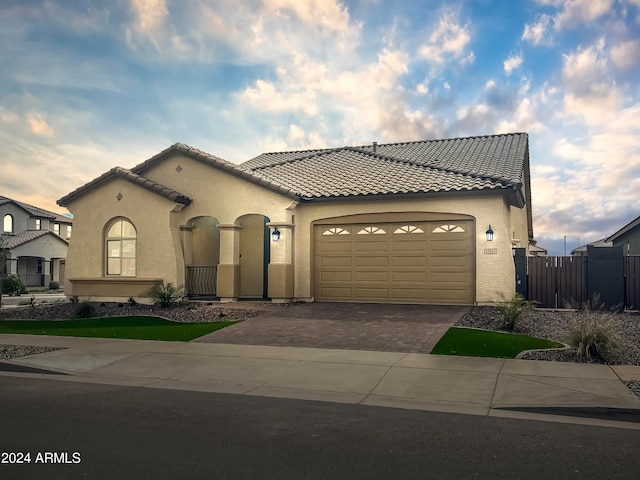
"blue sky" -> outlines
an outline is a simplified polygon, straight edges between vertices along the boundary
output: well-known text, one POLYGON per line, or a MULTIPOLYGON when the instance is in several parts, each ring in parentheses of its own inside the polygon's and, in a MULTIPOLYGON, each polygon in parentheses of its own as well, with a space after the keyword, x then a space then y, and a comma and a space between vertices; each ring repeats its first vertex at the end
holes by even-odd
POLYGON ((268 151, 418 140, 524 131, 530 135, 534 232, 539 244, 560 255, 576 246, 608 236, 640 214, 640 0, 481 0, 456 2, 396 0, 112 0, 3 0, 0 4, 0 180, 0 194, 61 213, 54 201, 115 166, 132 167, 178 141, 238 163, 268 151))

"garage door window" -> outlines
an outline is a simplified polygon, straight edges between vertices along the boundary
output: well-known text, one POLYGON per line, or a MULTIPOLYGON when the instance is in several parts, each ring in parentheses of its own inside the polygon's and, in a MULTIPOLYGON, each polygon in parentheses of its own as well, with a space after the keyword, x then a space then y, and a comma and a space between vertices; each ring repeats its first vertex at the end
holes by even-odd
POLYGON ((411 225, 407 225, 397 228, 394 232, 394 234, 421 234, 425 232, 420 228, 412 225, 411 225))
POLYGON ((323 236, 340 235, 348 235, 351 233, 350 232, 342 228, 338 227, 334 227, 326 230, 322 233, 323 236))
POLYGON ((358 235, 377 234, 386 234, 385 230, 382 229, 378 227, 373 226, 369 226, 362 229, 357 233, 358 235))
POLYGON ((461 227, 457 225, 443 225, 436 227, 433 231, 433 233, 463 233, 465 230, 461 227))

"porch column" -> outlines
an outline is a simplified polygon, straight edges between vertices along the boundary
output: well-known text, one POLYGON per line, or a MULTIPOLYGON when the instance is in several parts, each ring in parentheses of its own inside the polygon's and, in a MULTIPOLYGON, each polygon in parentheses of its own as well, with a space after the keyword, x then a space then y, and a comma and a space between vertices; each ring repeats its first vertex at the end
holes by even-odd
POLYGON ((270 262, 268 266, 268 297, 271 298, 273 303, 287 303, 292 301, 294 297, 294 266, 293 261, 294 229, 295 225, 291 223, 281 222, 270 222, 266 224, 271 230, 271 234, 276 228, 280 233, 280 237, 276 242, 270 237, 270 262))
MULTIPOLYGON (((51 281, 59 282, 60 261, 61 259, 57 258, 52 260, 51 281)), ((48 283, 46 286, 48 287, 48 283)))
POLYGON ((180 226, 181 240, 182 247, 185 265, 192 265, 193 257, 192 240, 193 230, 192 226, 183 225, 180 226))
POLYGON ((237 301, 240 293, 240 234, 241 226, 233 224, 218 224, 217 226, 220 232, 220 262, 217 268, 217 285, 216 289, 217 295, 222 303, 234 302, 237 301))
POLYGON ((18 273, 18 259, 16 258, 7 258, 6 261, 6 269, 7 275, 17 275, 18 273))
POLYGON ((43 258, 42 261, 42 282, 44 283, 41 285, 48 288, 51 278, 51 259, 47 258, 43 258))

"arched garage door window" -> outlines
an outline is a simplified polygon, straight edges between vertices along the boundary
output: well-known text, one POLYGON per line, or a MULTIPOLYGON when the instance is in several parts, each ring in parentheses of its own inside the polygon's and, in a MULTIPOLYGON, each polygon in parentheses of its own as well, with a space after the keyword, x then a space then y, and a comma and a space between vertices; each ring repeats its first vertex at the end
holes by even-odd
POLYGON ((132 223, 123 219, 117 219, 112 221, 107 230, 105 242, 106 242, 106 274, 109 276, 136 276, 136 230, 132 223))

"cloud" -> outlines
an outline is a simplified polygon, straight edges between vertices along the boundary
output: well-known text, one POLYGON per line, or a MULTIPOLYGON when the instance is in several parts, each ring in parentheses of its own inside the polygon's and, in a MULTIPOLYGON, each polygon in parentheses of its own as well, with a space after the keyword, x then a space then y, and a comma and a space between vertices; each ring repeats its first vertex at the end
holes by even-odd
POLYGON ((32 133, 38 136, 45 137, 53 137, 53 130, 47 123, 43 118, 41 114, 35 113, 29 113, 27 117, 27 122, 32 133))
POLYGON ((503 62, 504 70, 507 76, 508 76, 516 69, 520 67, 523 61, 522 54, 518 53, 510 56, 503 62))
POLYGON ((549 45, 551 42, 550 37, 548 33, 551 25, 551 19, 548 15, 542 14, 537 17, 536 21, 530 24, 525 24, 525 28, 521 38, 522 40, 531 42, 535 45, 549 45))
POLYGON ((611 48, 611 58, 615 65, 623 69, 630 69, 640 65, 640 40, 633 40, 620 43, 611 48))
POLYGON ((593 22, 597 20, 611 11, 613 6, 613 0, 565 0, 562 11, 555 16, 554 21, 554 29, 559 30, 571 27, 575 27, 582 24, 593 22))
POLYGON ((447 58, 461 59, 466 62, 473 62, 475 55, 471 52, 466 54, 466 47, 470 43, 471 37, 468 27, 459 23, 458 13, 450 9, 443 9, 440 16, 437 24, 429 37, 427 42, 419 47, 418 52, 419 57, 436 64, 443 64, 447 58))
POLYGON ((574 52, 563 55, 563 64, 562 75, 564 83, 564 100, 565 112, 571 115, 581 115, 590 125, 609 121, 616 116, 618 111, 622 104, 622 95, 617 86, 615 80, 611 76, 603 38, 598 43, 587 48, 579 48, 574 52))

